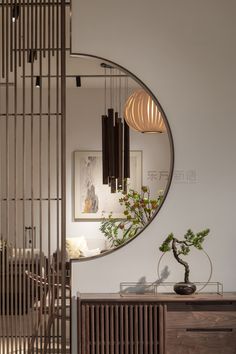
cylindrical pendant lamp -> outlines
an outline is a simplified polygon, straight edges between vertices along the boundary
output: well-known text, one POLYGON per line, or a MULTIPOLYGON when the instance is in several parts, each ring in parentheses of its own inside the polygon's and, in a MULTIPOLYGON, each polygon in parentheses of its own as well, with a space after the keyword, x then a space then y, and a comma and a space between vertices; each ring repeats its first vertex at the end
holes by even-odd
POLYGON ((162 115, 152 97, 142 89, 140 89, 131 94, 127 100, 125 104, 124 111, 124 117, 128 125, 135 130, 144 133, 153 133, 155 132, 162 133, 166 131, 165 124, 162 115))

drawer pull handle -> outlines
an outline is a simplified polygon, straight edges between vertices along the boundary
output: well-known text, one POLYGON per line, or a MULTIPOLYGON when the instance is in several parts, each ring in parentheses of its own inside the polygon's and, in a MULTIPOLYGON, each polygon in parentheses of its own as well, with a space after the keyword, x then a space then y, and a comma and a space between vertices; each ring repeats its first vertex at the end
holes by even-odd
POLYGON ((189 332, 233 332, 233 329, 231 328, 187 328, 186 331, 189 332))

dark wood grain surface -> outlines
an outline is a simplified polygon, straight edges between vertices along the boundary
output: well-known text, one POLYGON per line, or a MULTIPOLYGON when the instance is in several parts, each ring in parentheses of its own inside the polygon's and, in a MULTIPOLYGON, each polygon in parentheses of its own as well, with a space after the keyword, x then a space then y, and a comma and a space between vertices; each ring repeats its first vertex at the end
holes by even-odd
POLYGON ((184 296, 172 294, 158 294, 154 296, 121 296, 117 294, 79 294, 78 303, 78 344, 79 354, 236 354, 236 293, 225 293, 224 295, 210 294, 197 294, 189 296, 184 296))

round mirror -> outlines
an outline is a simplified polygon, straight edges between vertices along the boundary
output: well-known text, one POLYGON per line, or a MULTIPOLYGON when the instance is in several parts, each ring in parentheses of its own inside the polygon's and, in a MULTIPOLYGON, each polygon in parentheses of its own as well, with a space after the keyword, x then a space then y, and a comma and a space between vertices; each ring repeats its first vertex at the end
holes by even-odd
POLYGON ((67 228, 66 243, 68 258, 82 260, 106 254, 128 243, 141 233, 157 214, 163 204, 172 179, 174 155, 172 135, 165 114, 157 100, 143 83, 128 71, 113 63, 98 58, 83 56, 68 57, 66 81, 67 87, 67 228))

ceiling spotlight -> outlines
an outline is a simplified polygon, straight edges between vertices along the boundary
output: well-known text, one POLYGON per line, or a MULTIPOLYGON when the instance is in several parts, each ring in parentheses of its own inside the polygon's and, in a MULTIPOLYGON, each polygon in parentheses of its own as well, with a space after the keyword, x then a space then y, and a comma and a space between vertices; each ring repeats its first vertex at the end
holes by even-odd
POLYGON ((81 87, 81 77, 80 76, 76 76, 76 87, 81 87))
POLYGON ((113 69, 115 68, 110 65, 106 63, 103 62, 99 65, 103 68, 108 69, 113 69))
POLYGON ((40 76, 36 76, 36 85, 35 83, 36 88, 40 88, 41 84, 41 81, 40 76))
POLYGON ((18 18, 20 13, 20 9, 19 4, 14 4, 16 5, 13 5, 11 10, 12 14, 12 22, 14 23, 18 18))

